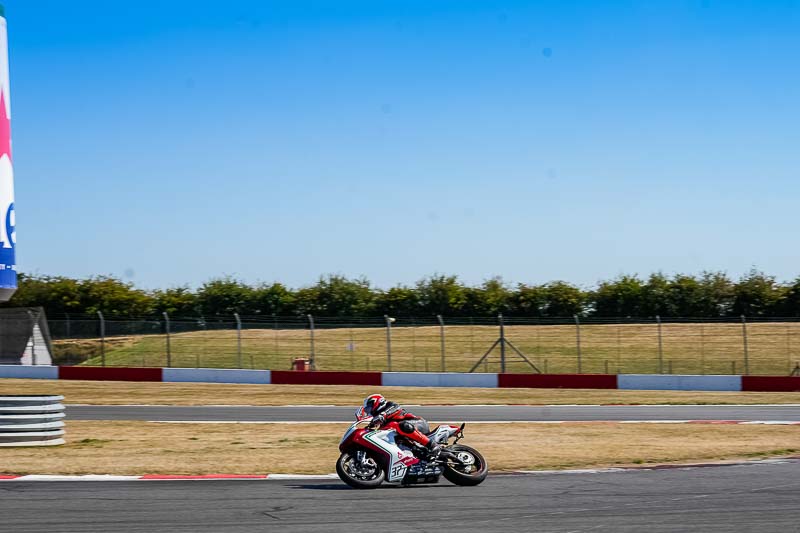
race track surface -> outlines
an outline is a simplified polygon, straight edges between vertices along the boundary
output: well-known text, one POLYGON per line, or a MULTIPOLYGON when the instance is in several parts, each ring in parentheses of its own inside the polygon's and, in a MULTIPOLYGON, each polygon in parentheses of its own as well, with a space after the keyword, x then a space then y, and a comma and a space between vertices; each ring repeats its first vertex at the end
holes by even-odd
MULTIPOLYGON (((742 406, 663 405, 659 406, 438 406, 408 407, 412 412, 429 420, 439 422, 553 421, 599 421, 666 420, 730 420, 753 421, 800 421, 800 406, 742 406)), ((178 406, 95 406, 74 405, 67 406, 66 413, 69 420, 141 420, 164 421, 252 421, 295 422, 306 421, 347 422, 354 420, 355 407, 287 407, 201 406, 196 407, 178 406)))
POLYGON ((437 485, 405 488, 388 487, 370 491, 353 491, 336 480, 317 481, 61 482, 5 482, 0 487, 0 530, 18 533, 43 532, 83 533, 96 532, 341 532, 377 530, 487 532, 509 531, 562 532, 779 532, 798 532, 798 503, 800 499, 800 461, 776 464, 584 474, 551 474, 489 477, 483 485, 472 488, 455 487, 444 481, 437 485))

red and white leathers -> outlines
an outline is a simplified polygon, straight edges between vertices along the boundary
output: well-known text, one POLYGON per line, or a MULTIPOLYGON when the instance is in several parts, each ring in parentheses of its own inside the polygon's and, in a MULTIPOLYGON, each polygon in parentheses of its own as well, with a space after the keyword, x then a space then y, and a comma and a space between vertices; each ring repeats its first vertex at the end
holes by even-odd
POLYGON ((426 421, 405 410, 396 403, 387 401, 383 396, 375 394, 367 398, 364 403, 364 413, 373 417, 370 425, 379 427, 383 429, 393 429, 399 434, 425 447, 434 448, 435 444, 419 429, 419 425, 428 426, 426 421))

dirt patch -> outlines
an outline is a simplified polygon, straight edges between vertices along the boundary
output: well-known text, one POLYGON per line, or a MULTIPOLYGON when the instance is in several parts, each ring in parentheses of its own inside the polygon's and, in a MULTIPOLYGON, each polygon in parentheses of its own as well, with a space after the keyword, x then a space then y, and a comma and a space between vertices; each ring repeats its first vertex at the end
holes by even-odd
MULTIPOLYGON (((124 475, 151 474, 187 474, 331 473, 338 455, 337 444, 348 424, 176 424, 137 422, 68 421, 67 426, 67 444, 58 448, 4 449, 0 474, 77 474, 100 473, 124 475)), ((726 460, 788 455, 800 452, 800 426, 765 426, 671 425, 598 423, 550 425, 522 424, 467 424, 465 442, 484 453, 493 471, 578 468, 726 460)))

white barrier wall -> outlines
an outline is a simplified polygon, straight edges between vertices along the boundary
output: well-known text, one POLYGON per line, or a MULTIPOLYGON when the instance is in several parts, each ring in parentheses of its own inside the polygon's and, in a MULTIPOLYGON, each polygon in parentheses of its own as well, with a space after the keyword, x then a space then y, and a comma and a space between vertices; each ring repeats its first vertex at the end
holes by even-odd
POLYGON ((58 366, 8 365, 0 365, 0 378, 42 379, 58 379, 58 366))
POLYGON ((429 387, 470 387, 493 388, 498 387, 498 379, 497 374, 442 373, 406 372, 382 372, 382 386, 406 386, 429 387))
POLYGON ((265 384, 270 384, 271 380, 271 374, 269 370, 212 369, 174 368, 164 368, 162 380, 165 382, 194 382, 217 383, 265 384))
POLYGON ((618 378, 618 389, 635 390, 685 390, 708 391, 742 391, 742 376, 716 375, 636 375, 620 374, 618 378))

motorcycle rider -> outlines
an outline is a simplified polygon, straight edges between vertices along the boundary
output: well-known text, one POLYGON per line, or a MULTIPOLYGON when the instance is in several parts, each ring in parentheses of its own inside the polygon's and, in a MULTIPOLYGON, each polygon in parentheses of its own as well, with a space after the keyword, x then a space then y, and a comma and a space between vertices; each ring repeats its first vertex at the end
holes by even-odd
POLYGON ((362 409, 365 415, 373 418, 368 426, 383 429, 393 429, 401 435, 425 448, 429 455, 434 457, 439 454, 441 447, 438 443, 429 438, 420 429, 428 430, 427 421, 405 410, 398 404, 387 400, 381 394, 372 394, 364 400, 362 409))

